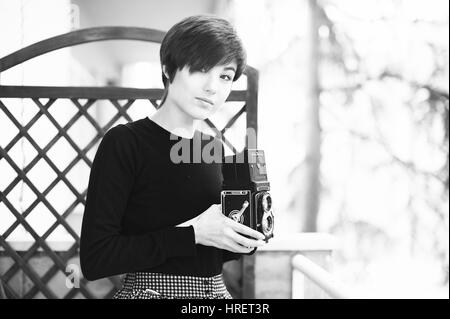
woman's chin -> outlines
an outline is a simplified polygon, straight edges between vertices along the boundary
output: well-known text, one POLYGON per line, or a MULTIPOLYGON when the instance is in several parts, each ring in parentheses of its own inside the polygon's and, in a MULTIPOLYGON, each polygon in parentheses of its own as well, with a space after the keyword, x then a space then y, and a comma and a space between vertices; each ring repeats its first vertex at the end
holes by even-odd
POLYGON ((214 112, 212 111, 199 110, 195 112, 192 112, 191 114, 192 118, 196 119, 197 120, 204 120, 208 118, 214 114, 214 112))

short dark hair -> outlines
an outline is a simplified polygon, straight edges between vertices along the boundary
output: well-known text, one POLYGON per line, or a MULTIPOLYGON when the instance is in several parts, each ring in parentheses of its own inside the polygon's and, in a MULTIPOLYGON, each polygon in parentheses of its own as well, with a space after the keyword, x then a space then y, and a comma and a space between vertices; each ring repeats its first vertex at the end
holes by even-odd
POLYGON ((211 15, 194 15, 186 18, 179 22, 169 29, 161 43, 160 54, 161 67, 165 66, 169 80, 162 72, 162 79, 167 93, 168 79, 171 84, 177 71, 188 65, 190 72, 199 71, 203 69, 207 71, 217 65, 227 64, 233 61, 237 62, 237 69, 233 81, 237 81, 244 71, 246 64, 246 54, 241 41, 231 23, 224 19, 211 15))

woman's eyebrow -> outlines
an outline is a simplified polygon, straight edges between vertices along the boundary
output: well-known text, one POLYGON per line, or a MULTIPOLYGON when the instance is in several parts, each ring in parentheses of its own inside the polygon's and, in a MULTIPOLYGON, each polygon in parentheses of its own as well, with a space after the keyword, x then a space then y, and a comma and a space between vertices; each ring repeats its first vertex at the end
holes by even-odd
POLYGON ((230 71, 236 72, 236 69, 234 67, 230 66, 226 67, 225 66, 224 71, 232 70, 230 71))

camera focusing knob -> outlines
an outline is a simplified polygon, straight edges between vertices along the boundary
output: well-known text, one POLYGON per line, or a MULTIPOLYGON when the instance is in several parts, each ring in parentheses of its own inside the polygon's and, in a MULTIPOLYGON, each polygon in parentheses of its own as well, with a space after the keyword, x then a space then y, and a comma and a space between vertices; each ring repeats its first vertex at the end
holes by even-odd
POLYGON ((230 218, 237 222, 243 223, 243 214, 246 208, 248 207, 249 203, 248 201, 244 201, 243 205, 242 206, 241 210, 233 210, 229 215, 230 218))

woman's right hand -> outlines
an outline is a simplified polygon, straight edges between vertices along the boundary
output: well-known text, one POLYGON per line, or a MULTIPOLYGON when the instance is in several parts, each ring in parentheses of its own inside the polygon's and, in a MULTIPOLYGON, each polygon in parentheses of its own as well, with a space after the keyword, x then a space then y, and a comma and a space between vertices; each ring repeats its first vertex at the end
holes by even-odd
POLYGON ((221 211, 221 204, 214 204, 192 221, 192 225, 194 229, 196 244, 201 244, 207 246, 211 246, 237 253, 250 253, 254 248, 259 247, 265 244, 264 239, 265 239, 264 235, 253 229, 224 216, 221 211), (253 238, 248 238, 242 235, 249 236, 253 238))

